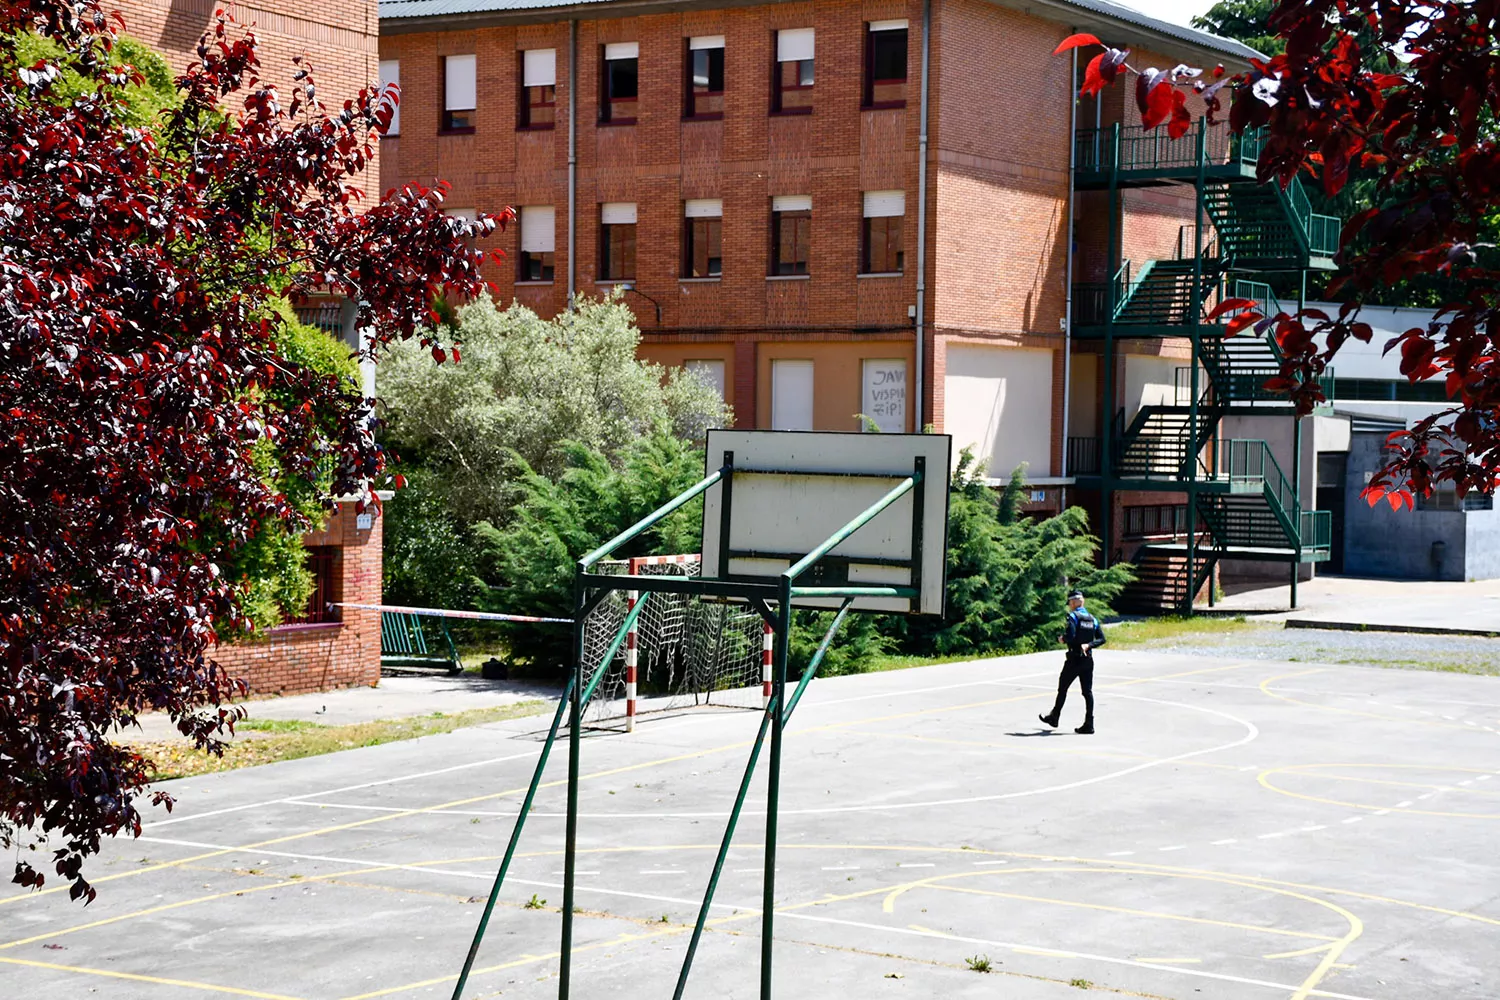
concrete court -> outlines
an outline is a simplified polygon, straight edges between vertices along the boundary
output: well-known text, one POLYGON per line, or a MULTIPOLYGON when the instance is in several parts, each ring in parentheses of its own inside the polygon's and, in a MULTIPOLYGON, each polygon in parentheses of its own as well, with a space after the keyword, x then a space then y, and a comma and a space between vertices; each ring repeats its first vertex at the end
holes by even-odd
MULTIPOLYGON (((1049 704, 1059 653, 817 681, 788 730, 778 883, 776 995, 787 998, 1057 998, 1101 994, 1181 998, 1489 998, 1500 995, 1500 865, 1492 850, 1500 817, 1500 680, 1363 667, 1237 662, 1104 649, 1099 655, 1099 735, 1074 736, 1081 709, 1075 690, 1059 734, 1043 735, 1035 716, 1049 704), (991 959, 989 975, 965 968, 974 955, 991 959)), ((101 899, 85 909, 56 891, 41 896, 0 889, 0 994, 7 1000, 255 998, 309 1000, 448 997, 538 748, 538 719, 521 719, 439 736, 181 781, 175 815, 151 817, 142 840, 113 842, 93 868, 101 899)), ((668 997, 757 715, 722 711, 651 721, 632 735, 590 734, 584 742, 579 908, 573 997, 668 997)), ((555 997, 565 757, 555 755, 467 996, 555 997)), ((758 779, 687 994, 698 999, 756 997, 764 783, 758 779)))
POLYGON ((1223 598, 1217 604, 1222 611, 1252 613, 1262 621, 1300 620, 1314 622, 1362 625, 1367 627, 1394 626, 1424 630, 1495 631, 1500 628, 1500 580, 1460 581, 1431 581, 1380 579, 1340 576, 1320 576, 1298 585, 1298 610, 1286 611, 1289 594, 1288 585, 1242 591, 1223 598))

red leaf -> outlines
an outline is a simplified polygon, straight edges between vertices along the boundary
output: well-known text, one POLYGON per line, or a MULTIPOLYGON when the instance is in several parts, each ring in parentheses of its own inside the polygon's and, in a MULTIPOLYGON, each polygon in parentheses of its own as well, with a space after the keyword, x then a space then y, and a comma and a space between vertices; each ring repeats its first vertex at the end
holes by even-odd
POLYGON ((1076 33, 1065 38, 1054 51, 1053 56, 1075 48, 1090 45, 1098 45, 1102 44, 1096 36, 1086 33, 1076 33))
POLYGON ((1101 66, 1105 57, 1105 53, 1099 53, 1086 66, 1084 83, 1079 91, 1082 96, 1095 96, 1103 90, 1107 82, 1101 74, 1101 66))
POLYGON ((1247 311, 1232 317, 1226 326, 1226 335, 1234 335, 1263 318, 1260 314, 1251 311, 1247 311))
POLYGON ((1208 318, 1214 319, 1231 312, 1244 310, 1259 305, 1254 300, 1243 298, 1228 298, 1223 300, 1208 314, 1208 318))

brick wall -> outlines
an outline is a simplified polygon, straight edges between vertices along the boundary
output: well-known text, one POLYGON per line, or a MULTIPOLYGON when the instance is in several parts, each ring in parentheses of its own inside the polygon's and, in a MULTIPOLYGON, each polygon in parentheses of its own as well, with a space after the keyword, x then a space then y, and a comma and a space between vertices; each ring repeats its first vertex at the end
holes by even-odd
MULTIPOLYGON (((342 609, 341 621, 307 625, 287 625, 269 630, 259 639, 218 648, 211 656, 232 675, 246 680, 253 695, 284 695, 363 685, 374 686, 379 680, 380 625, 378 612, 342 609)), ((323 528, 304 537, 305 545, 340 546, 334 601, 379 604, 381 596, 382 524, 380 514, 371 510, 370 527, 361 529, 353 503, 342 503, 323 528)))
MULTIPOLYGON (((277 85, 286 101, 295 86, 293 56, 307 56, 311 63, 319 97, 334 114, 363 87, 378 80, 378 0, 262 0, 256 3, 223 4, 215 0, 120 0, 105 10, 120 10, 125 20, 125 33, 159 50, 165 57, 174 75, 183 73, 196 56, 199 37, 215 23, 215 10, 228 8, 238 25, 232 32, 253 28, 257 38, 262 80, 277 85)), ((353 185, 365 191, 367 204, 373 204, 380 196, 378 166, 373 164, 353 180, 353 185)))

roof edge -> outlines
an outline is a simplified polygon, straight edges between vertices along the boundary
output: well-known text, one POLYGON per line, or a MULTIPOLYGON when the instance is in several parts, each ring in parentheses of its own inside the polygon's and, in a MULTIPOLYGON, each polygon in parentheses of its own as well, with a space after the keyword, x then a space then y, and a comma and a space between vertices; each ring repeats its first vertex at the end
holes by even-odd
MULTIPOLYGON (((1171 23, 1107 0, 989 0, 994 3, 1035 16, 1044 10, 1048 19, 1080 29, 1091 29, 1110 44, 1148 47, 1165 54, 1192 58, 1206 54, 1227 58, 1247 66, 1250 59, 1267 57, 1242 43, 1190 27, 1171 23)), ((542 5, 433 14, 381 12, 379 34, 390 35, 569 19, 591 20, 649 13, 668 13, 699 9, 754 6, 795 0, 588 0, 548 3, 543 0, 542 5)), ((410 0, 388 0, 382 8, 409 8, 416 5, 410 0)))

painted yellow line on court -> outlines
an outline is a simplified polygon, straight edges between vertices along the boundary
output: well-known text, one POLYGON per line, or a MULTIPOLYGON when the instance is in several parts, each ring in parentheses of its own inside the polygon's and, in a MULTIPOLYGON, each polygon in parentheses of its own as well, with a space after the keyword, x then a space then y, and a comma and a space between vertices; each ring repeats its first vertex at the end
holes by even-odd
MULTIPOLYGON (((1343 917, 1348 923, 1348 931, 1341 937, 1331 941, 1323 958, 1292 995, 1291 1000, 1305 1000, 1327 974, 1332 965, 1348 946, 1362 934, 1364 925, 1356 915, 1335 903, 1298 892, 1219 875, 1138 871, 1134 873, 1223 883, 1268 892, 1299 899, 1327 909, 1343 917)), ((883 909, 888 913, 894 911, 894 902, 901 895, 915 888, 942 888, 939 884, 953 880, 1019 873, 1027 869, 1006 868, 989 870, 982 872, 964 872, 924 879, 895 889, 883 900, 883 909)), ((1070 870, 1094 873, 1105 871, 1132 873, 1127 867, 1121 866, 1113 869, 1079 868, 1070 870)), ((1044 870, 1055 871, 1068 869, 1049 868, 1044 870)))
POLYGON ((108 970, 5 957, 0 957, 0 963, 78 974, 97 976, 160 985, 171 986, 252 998, 259 1000, 303 1000, 286 995, 185 980, 108 970))
POLYGON ((1322 945, 1316 945, 1301 949, 1290 951, 1267 954, 1262 956, 1265 959, 1272 960, 1303 956, 1318 953, 1330 947, 1327 943, 1322 945))
MULTIPOLYGON (((1336 941, 1337 937, 1306 932, 1293 931, 1277 928, 1162 912, 1075 901, 1054 897, 1036 896, 959 886, 932 885, 928 887, 942 891, 989 896, 1145 917, 1177 921, 1278 935, 1331 942, 1336 941)), ((1049 872, 1069 870, 1054 868, 1039 868, 998 869, 978 874, 1006 874, 1020 872, 1049 872)), ((1097 868, 1071 870, 1097 872, 1097 868)), ((887 908, 884 912, 893 912, 887 908)))
POLYGON ((1272 775, 1291 774, 1328 780, 1361 780, 1357 779, 1345 779, 1340 776, 1313 773, 1311 769, 1336 767, 1409 768, 1458 771, 1472 773, 1494 773, 1481 769, 1450 767, 1444 765, 1331 763, 1294 765, 1262 771, 1257 778, 1259 784, 1266 789, 1288 797, 1330 805, 1372 811, 1466 819, 1500 819, 1500 813, 1482 813, 1432 810, 1343 800, 1293 791, 1276 784, 1271 780, 1272 775))

